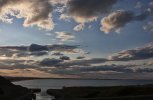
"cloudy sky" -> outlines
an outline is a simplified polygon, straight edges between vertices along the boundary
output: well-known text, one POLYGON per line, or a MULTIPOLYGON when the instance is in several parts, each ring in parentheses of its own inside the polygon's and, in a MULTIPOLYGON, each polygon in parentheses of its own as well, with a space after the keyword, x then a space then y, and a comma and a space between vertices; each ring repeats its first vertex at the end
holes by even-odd
POLYGON ((153 79, 152 74, 153 76, 153 0, 0 0, 0 75, 7 76, 42 77, 65 78, 90 78, 127 79, 153 79))

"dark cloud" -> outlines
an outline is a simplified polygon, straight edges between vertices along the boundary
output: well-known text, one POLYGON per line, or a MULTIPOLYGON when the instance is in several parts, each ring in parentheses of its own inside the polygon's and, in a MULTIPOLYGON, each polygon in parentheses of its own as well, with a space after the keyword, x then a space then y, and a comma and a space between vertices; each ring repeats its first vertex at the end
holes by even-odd
POLYGON ((113 65, 108 65, 94 66, 73 66, 65 68, 59 68, 59 67, 55 69, 54 69, 50 72, 54 73, 59 74, 85 74, 89 73, 90 75, 91 71, 93 73, 97 73, 97 75, 100 71, 102 75, 103 74, 110 74, 115 72, 116 73, 133 73, 134 71, 134 70, 130 68, 134 65, 117 65, 111 64, 113 65), (110 73, 107 73, 108 72, 110 73))
POLYGON ((41 51, 37 52, 31 52, 30 55, 37 56, 41 56, 50 54, 47 52, 49 51, 41 51))
POLYGON ((153 69, 151 68, 139 68, 135 70, 135 72, 144 73, 152 73, 153 71, 153 69))
POLYGON ((35 44, 31 44, 28 49, 30 52, 41 51, 48 51, 50 49, 46 46, 35 44))
POLYGON ((36 67, 36 62, 33 60, 23 60, 19 59, 21 60, 17 59, 6 59, 4 60, 0 60, 0 69, 7 69, 11 70, 15 69, 19 69, 32 68, 36 68, 37 66, 36 67))
POLYGON ((35 52, 22 52, 13 54, 12 58, 13 57, 22 57, 35 56, 42 56, 50 54, 47 52, 49 51, 37 51, 35 52))
POLYGON ((87 72, 94 71, 92 72, 101 71, 113 71, 120 72, 124 73, 122 72, 127 73, 133 72, 133 70, 129 68, 133 65, 116 65, 112 64, 114 65, 105 65, 99 66, 85 67, 77 68, 75 69, 74 67, 74 70, 79 69, 80 72, 87 72))
POLYGON ((69 15, 73 16, 77 21, 77 18, 80 18, 86 20, 95 19, 93 18, 97 17, 102 14, 106 13, 111 10, 113 4, 114 4, 118 1, 116 0, 70 0, 68 3, 68 11, 69 15))
POLYGON ((75 59, 84 59, 86 57, 82 56, 80 56, 75 59))
POLYGON ((52 54, 54 55, 63 56, 62 52, 73 53, 78 53, 80 52, 75 49, 79 49, 79 46, 63 45, 42 45, 36 44, 32 44, 29 46, 1 46, 0 49, 0 56, 9 57, 20 57, 35 56, 39 56, 48 55, 50 51, 51 52, 60 52, 60 54, 58 53, 52 54))
POLYGON ((17 57, 9 57, 3 58, 1 55, 0 64, 0 69, 10 69, 8 70, 17 69, 22 69, 22 70, 30 68, 36 70, 41 71, 48 74, 70 75, 86 76, 91 75, 89 76, 96 75, 110 75, 115 74, 113 75, 121 74, 119 75, 133 73, 137 74, 138 73, 142 74, 147 73, 153 73, 152 62, 149 58, 153 58, 153 45, 152 43, 144 47, 129 50, 125 50, 116 54, 111 56, 110 59, 106 58, 100 58, 84 59, 80 56, 81 60, 71 60, 68 56, 62 55, 61 54, 61 58, 57 59, 52 58, 48 55, 47 58, 43 57, 39 57, 39 59, 31 60, 34 59, 26 56, 41 56, 46 54, 50 51, 52 51, 60 54, 61 52, 58 51, 64 51, 64 52, 68 50, 72 51, 78 47, 79 46, 59 45, 44 45, 46 46, 40 45, 36 45, 39 47, 46 47, 49 49, 45 50, 44 48, 39 49, 35 49, 31 51, 29 50, 29 46, 21 46, 16 46, 0 47, 1 51, 2 52, 6 50, 9 50, 5 53, 12 51, 11 53, 17 54, 16 55, 17 57), (148 58, 151 62, 141 65, 134 65, 133 63, 129 62, 119 62, 122 61, 127 61, 140 60, 144 60, 148 58), (18 57, 22 57, 23 55, 23 58, 18 58, 18 57))
POLYGON ((139 21, 143 21, 143 20, 147 19, 147 17, 151 15, 148 11, 145 11, 145 12, 141 14, 134 17, 133 20, 139 21))
POLYGON ((128 50, 123 51, 116 54, 112 56, 110 56, 111 60, 118 61, 122 61, 137 60, 141 60, 146 59, 153 58, 153 44, 151 44, 145 47, 139 48, 128 50))
POLYGON ((56 66, 60 63, 64 61, 60 59, 54 59, 46 58, 44 59, 40 62, 40 65, 45 66, 56 66))
POLYGON ((37 44, 33 44, 29 46, 6 46, 0 47, 0 54, 1 56, 10 57, 23 57, 32 56, 30 55, 35 56, 40 56, 47 55, 48 54, 48 50, 46 46, 36 45, 37 44))
POLYGON ((63 60, 70 60, 70 57, 66 56, 61 56, 60 59, 63 60))
POLYGON ((74 45, 70 46, 72 45, 41 45, 35 44, 31 44, 28 48, 28 49, 30 52, 43 51, 54 51, 59 52, 57 51, 62 52, 67 52, 78 53, 74 50, 77 49, 78 49, 79 46, 74 46, 76 45, 72 46, 74 45))
POLYGON ((75 50, 76 49, 78 49, 79 45, 48 45, 48 47, 50 50, 51 51, 55 51, 64 52, 77 53, 75 50))
POLYGON ((8 50, 17 51, 26 51, 27 49, 27 47, 25 46, 1 46, 0 49, 8 50))
POLYGON ((1 46, 0 49, 0 56, 12 57, 13 54, 18 53, 21 51, 26 51, 27 49, 27 47, 23 46, 1 46))

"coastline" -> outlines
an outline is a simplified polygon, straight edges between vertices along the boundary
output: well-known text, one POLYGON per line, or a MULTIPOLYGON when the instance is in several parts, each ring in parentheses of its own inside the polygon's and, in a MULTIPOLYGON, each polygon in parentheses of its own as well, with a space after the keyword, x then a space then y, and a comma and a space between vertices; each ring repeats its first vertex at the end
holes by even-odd
POLYGON ((54 80, 58 79, 57 80, 61 79, 68 80, 153 80, 153 79, 107 79, 93 78, 50 78, 46 77, 48 78, 40 77, 12 77, 4 76, 4 77, 12 82, 20 81, 31 80, 35 80, 39 79, 43 80, 48 79, 56 79, 54 80))
MULTIPOLYGON (((52 97, 55 97, 55 100, 124 100, 153 100, 153 84, 149 84, 151 85, 135 85, 117 86, 87 86, 75 86, 77 87, 72 86, 68 86, 64 87, 61 89, 51 89, 53 88, 52 87, 48 87, 46 92, 46 89, 45 92, 52 97), (142 98, 152 98, 150 99, 140 99, 142 98), (48 88, 52 88, 50 89, 48 88), (120 99, 121 98, 123 99, 120 99), (133 99, 134 98, 136 99, 133 99)), ((24 80, 33 80, 40 79, 40 81, 45 81, 44 79, 59 79, 68 80, 64 78, 43 78, 23 77, 10 77, 6 79, 8 79, 12 80, 8 82, 10 82, 10 84, 12 84, 11 82, 19 81, 23 81, 24 84, 24 80)), ((18 98, 22 97, 22 99, 18 99, 20 100, 24 99, 23 98, 36 98, 35 95, 36 97, 35 93, 38 93, 42 90, 40 89, 35 89, 25 88, 30 92, 26 92, 26 93, 21 95, 17 95, 18 97, 18 98)), ((23 91, 22 88, 22 86, 20 86, 21 88, 21 90, 17 91, 18 92, 23 91)), ((79 79, 72 79, 71 77, 71 80, 81 80, 79 79)), ((17 85, 13 85, 14 89, 17 85)), ((9 86, 9 84, 8 85, 4 84, 6 85, 4 86, 9 86)), ((115 79, 110 79, 113 80, 115 81, 115 79)), ((1 84, 3 82, 1 81, 0 81, 1 84)), ((7 90, 5 91, 9 91, 11 90, 7 90)), ((12 90, 12 94, 14 93, 12 90)), ((13 99, 9 99, 7 100, 11 100, 13 99)), ((1 87, 3 87, 2 84, 1 87)), ((8 95, 7 95, 8 97, 10 96, 8 95)), ((92 80, 91 78, 90 80, 92 80)), ((53 80, 55 81, 57 80, 53 80)), ((63 86, 65 86, 64 84, 63 86)))
POLYGON ((5 78, 0 76, 0 100, 36 100, 36 96, 35 93, 41 92, 41 89, 32 89, 18 85, 13 84, 11 81, 5 78))

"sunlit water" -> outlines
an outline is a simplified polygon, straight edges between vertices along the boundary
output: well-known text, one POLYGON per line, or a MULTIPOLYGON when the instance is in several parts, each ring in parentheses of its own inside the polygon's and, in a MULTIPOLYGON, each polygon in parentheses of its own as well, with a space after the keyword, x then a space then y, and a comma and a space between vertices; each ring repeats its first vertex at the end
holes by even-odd
POLYGON ((21 85, 25 87, 32 88, 41 88, 42 92, 38 94, 37 95, 37 100, 51 100, 51 96, 47 95, 46 92, 47 89, 59 89, 65 86, 119 86, 124 85, 122 86, 127 85, 138 85, 149 84, 153 84, 153 80, 86 80, 70 79, 41 79, 37 80, 32 80, 24 81, 14 82, 14 84, 21 85))

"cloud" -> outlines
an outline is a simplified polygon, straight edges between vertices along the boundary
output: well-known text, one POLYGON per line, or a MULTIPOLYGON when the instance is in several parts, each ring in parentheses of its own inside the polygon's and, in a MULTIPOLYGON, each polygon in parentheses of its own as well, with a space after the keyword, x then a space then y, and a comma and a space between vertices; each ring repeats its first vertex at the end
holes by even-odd
POLYGON ((79 56, 75 59, 84 59, 86 57, 82 56, 79 56))
POLYGON ((28 49, 30 52, 41 51, 48 51, 50 49, 46 46, 35 44, 31 44, 28 49))
POLYGON ((57 37, 55 38, 60 39, 61 42, 70 41, 72 41, 75 37, 75 36, 71 34, 73 33, 62 32, 56 32, 57 36, 57 37))
MULTIPOLYGON (((55 26, 54 22, 53 21, 53 12, 60 13, 60 19, 68 21, 72 21, 69 19, 73 19, 79 24, 74 27, 75 32, 76 31, 80 31, 84 29, 85 28, 85 24, 89 22, 95 21, 100 17, 109 13, 113 11, 112 9, 113 7, 119 0, 33 0, 1 0, 0 3, 0 21, 12 24, 13 22, 14 17, 24 20, 23 25, 25 27, 33 26, 37 26, 40 28, 48 30, 53 30, 55 26)), ((105 32, 106 33, 108 33, 112 31, 118 31, 127 24, 132 21, 139 21, 144 20, 153 13, 153 4, 151 1, 148 7, 144 6, 145 12, 139 15, 138 16, 129 11, 116 11, 105 17, 101 20, 101 26, 102 24, 101 30, 105 32)), ((143 4, 141 2, 137 2, 136 7, 137 8, 143 8, 143 4)), ((150 26, 145 26, 148 27, 150 26)))
POLYGON ((49 0, 49 2, 51 2, 53 4, 61 4, 66 5, 69 0, 49 0))
MULTIPOLYGON (((13 57, 14 58, 21 58, 21 56, 23 60, 23 57, 33 57, 36 56, 34 57, 39 56, 51 56, 49 55, 51 52, 54 53, 56 54, 52 54, 58 56, 63 56, 62 52, 63 53, 79 53, 81 52, 78 45, 42 45, 36 44, 32 44, 29 46, 1 46, 0 49, 0 59, 9 59, 13 57), (60 55, 58 53, 59 51, 60 55), (57 52, 57 54, 55 53, 57 52)), ((26 59, 28 58, 24 58, 26 59)))
POLYGON ((27 60, 25 59, 19 59, 11 58, 13 59, 9 58, 11 59, 4 59, 6 60, 2 59, 4 60, 0 59, 0 69, 11 69, 9 70, 14 69, 19 69, 32 68, 37 68, 36 63, 36 61, 28 59, 27 60))
POLYGON ((77 31, 81 31, 85 28, 85 24, 79 24, 73 28, 75 29, 73 30, 77 31))
POLYGON ((151 68, 139 68, 135 70, 135 72, 144 73, 152 73, 153 71, 153 69, 151 68))
POLYGON ((81 23, 92 21, 94 21, 99 15, 104 14, 110 11, 113 5, 114 4, 118 1, 116 0, 69 0, 67 5, 68 7, 68 14, 74 18, 76 22, 81 23))
POLYGON ((146 64, 149 66, 153 66, 153 60, 149 62, 146 64))
POLYGON ((55 56, 62 56, 65 55, 60 52, 53 52, 52 55, 55 56))
POLYGON ((149 22, 143 27, 144 29, 145 30, 152 32, 153 32, 153 22, 149 22))
POLYGON ((22 57, 35 56, 41 56, 48 55, 48 51, 38 51, 34 52, 23 52, 15 53, 11 56, 14 57, 22 57))
POLYGON ((118 61, 122 61, 137 60, 141 60, 146 59, 153 58, 153 44, 152 43, 144 47, 140 48, 139 48, 128 50, 123 51, 109 57, 111 59, 109 60, 118 61))
POLYGON ((52 20, 52 13, 51 15, 53 8, 50 2, 48 1, 50 0, 33 0, 35 1, 31 0, 1 0, 0 3, 0 20, 4 22, 12 23, 13 20, 14 15, 17 18, 23 18, 24 20, 23 26, 27 27, 29 26, 33 26, 35 25, 41 28, 48 30, 52 30, 54 27, 54 22, 52 20), (13 16, 13 17, 11 17, 9 16, 13 16))
POLYGON ((103 63, 109 60, 105 59, 106 58, 94 58, 92 59, 85 59, 81 60, 83 59, 79 60, 73 60, 68 62, 64 62, 60 63, 59 67, 60 66, 64 67, 73 66, 88 66, 92 64, 98 64, 103 63))
MULTIPOLYGON (((147 5, 147 7, 145 7, 146 6, 141 3, 141 2, 138 3, 138 7, 141 8, 146 11, 139 16, 138 16, 138 20, 142 21, 141 20, 144 20, 148 18, 148 17, 153 15, 153 1, 149 1, 149 4, 147 5), (144 9, 144 8, 146 8, 144 9), (147 10, 146 10, 147 9, 147 10)), ((152 32, 153 31, 153 22, 150 21, 150 22, 149 22, 146 25, 145 24, 143 28, 144 28, 144 30, 146 30, 152 32)))
POLYGON ((138 1, 135 6, 135 8, 140 9, 144 7, 144 4, 142 2, 138 1))
POLYGON ((126 73, 133 72, 133 71, 134 70, 130 69, 131 65, 124 65, 126 66, 122 65, 116 65, 112 64, 114 65, 103 65, 99 66, 85 67, 80 67, 80 69, 78 68, 75 69, 74 67, 74 71, 75 70, 79 69, 81 73, 82 72, 90 72, 93 71, 91 72, 102 71, 114 71, 124 73, 122 72, 126 73))
POLYGON ((101 26, 102 24, 101 31, 105 31, 103 32, 108 33, 112 31, 116 31, 117 32, 128 23, 133 20, 133 16, 134 16, 132 12, 121 10, 117 10, 119 11, 116 11, 112 13, 108 16, 103 18, 101 21, 101 26))
POLYGON ((28 49, 24 46, 1 46, 0 49, 0 56, 11 57, 12 57, 13 54, 18 53, 21 51, 26 51, 28 49))
POLYGON ((59 59, 54 59, 47 58, 43 59, 40 63, 40 65, 47 66, 53 66, 51 67, 56 66, 60 63, 64 61, 59 59))
POLYGON ((51 73, 58 74, 75 74, 79 75, 82 74, 80 75, 87 74, 91 74, 91 75, 95 73, 99 74, 98 73, 103 75, 104 74, 108 74, 123 73, 134 73, 134 71, 131 67, 134 65, 119 65, 111 64, 113 65, 108 65, 92 66, 72 66, 64 68, 60 67, 61 68, 57 67, 57 68, 52 70, 51 73))
POLYGON ((70 57, 66 56, 61 56, 60 59, 63 60, 70 60, 70 57))
POLYGON ((70 16, 66 14, 61 14, 60 16, 60 20, 64 20, 69 22, 71 17, 72 16, 70 16))
POLYGON ((54 75, 56 74, 53 75, 49 73, 46 73, 46 72, 35 69, 29 68, 25 68, 27 69, 11 69, 13 70, 6 69, 0 70, 0 75, 5 76, 13 77, 11 76, 18 77, 26 77, 24 76, 29 77, 40 77, 38 78, 43 77, 41 78, 45 77, 43 78, 49 77, 58 78, 63 76, 54 75))
POLYGON ((153 3, 152 0, 149 4, 149 6, 147 10, 151 13, 153 13, 153 3))
POLYGON ((62 13, 60 16, 60 18, 61 20, 70 21, 71 17, 72 18, 79 24, 77 25, 73 28, 76 31, 80 31, 84 29, 85 25, 85 23, 89 22, 96 21, 98 17, 111 11, 112 6, 118 1, 116 0, 70 0, 68 1, 67 2, 66 7, 67 13, 62 13))
MULTIPOLYGON (((101 22, 101 26, 100 30, 106 33, 113 32, 113 31, 118 32, 120 32, 121 29, 129 23, 133 21, 141 21, 145 20, 150 16, 151 16, 153 11, 150 7, 150 10, 146 10, 142 13, 138 15, 137 15, 133 12, 132 11, 118 10, 113 12, 107 16, 103 18, 102 18, 101 22)), ((151 28, 151 24, 147 25, 143 28, 147 29, 149 29, 147 28, 151 29, 150 26, 151 28)))
POLYGON ((76 45, 43 45, 35 44, 31 44, 31 45, 27 47, 30 52, 44 51, 50 51, 63 52, 70 52, 71 54, 71 52, 75 53, 79 53, 77 51, 77 49, 80 47, 76 45))

